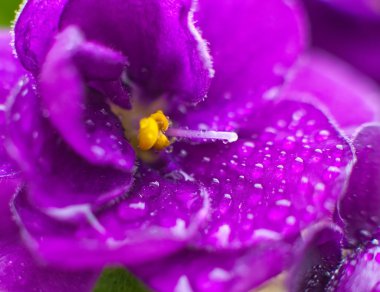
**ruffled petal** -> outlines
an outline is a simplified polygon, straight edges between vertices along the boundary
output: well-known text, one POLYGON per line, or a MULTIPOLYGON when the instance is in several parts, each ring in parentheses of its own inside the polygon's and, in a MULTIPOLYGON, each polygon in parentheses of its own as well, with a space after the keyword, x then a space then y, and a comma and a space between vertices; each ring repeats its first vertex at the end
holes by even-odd
POLYGON ((206 192, 195 183, 181 179, 166 179, 154 172, 149 172, 140 171, 141 177, 136 178, 133 188, 121 199, 96 212, 88 208, 70 208, 52 213, 57 219, 50 218, 31 206, 28 202, 24 192, 19 193, 15 201, 15 208, 19 224, 23 230, 27 244, 47 261, 57 265, 77 268, 84 267, 101 267, 107 264, 121 263, 130 265, 159 258, 176 251, 184 246, 188 241, 196 233, 199 226, 204 220, 208 210, 208 197, 206 192), (64 219, 68 213, 73 213, 82 219, 80 224, 64 219))
MULTIPOLYGON (((325 50, 332 53, 360 70, 380 83, 380 60, 378 53, 380 50, 380 18, 376 21, 363 20, 339 12, 325 4, 332 1, 309 0, 305 2, 308 11, 311 25, 312 42, 314 46, 325 50)), ((352 0, 356 2, 363 2, 360 0, 352 0)))
POLYGON ((375 244, 367 245, 366 247, 358 249, 346 258, 331 279, 325 291, 344 292, 350 291, 361 292, 367 292, 369 291, 374 292, 379 291, 380 287, 380 248, 377 241, 375 244))
MULTIPOLYGON (((24 70, 19 62, 13 54, 11 46, 11 34, 9 30, 3 29, 0 28, 0 77, 0 103, 3 104, 6 100, 13 87, 17 84, 17 82, 21 76, 25 73, 24 70)), ((2 106, 1 108, 1 113, 5 110, 2 106)))
POLYGON ((7 134, 6 123, 6 107, 7 100, 11 92, 21 77, 25 72, 21 65, 12 53, 11 44, 11 35, 9 31, 0 29, 0 212, 1 216, 0 225, 0 235, 13 230, 14 226, 10 212, 9 203, 12 196, 15 192, 21 180, 18 174, 19 170, 17 166, 9 156, 5 148, 7 134))
POLYGON ((296 255, 295 263, 288 276, 288 288, 290 292, 315 291, 324 291, 327 284, 331 278, 332 274, 338 266, 342 258, 341 251, 341 247, 340 243, 343 237, 343 233, 338 227, 324 223, 312 229, 306 239, 301 245, 296 255))
POLYGON ((380 221, 380 148, 379 142, 380 140, 380 124, 365 125, 357 135, 354 141, 354 146, 357 158, 352 170, 346 192, 345 193, 339 204, 339 213, 345 223, 346 235, 349 240, 354 244, 366 241, 371 239, 374 231, 378 228, 380 221))
POLYGON ((331 216, 338 197, 342 191, 345 180, 347 167, 352 159, 352 152, 348 143, 321 112, 312 105, 293 101, 283 101, 275 104, 270 103, 250 118, 247 128, 239 132, 239 140, 234 143, 226 144, 219 142, 197 145, 186 143, 175 143, 172 158, 178 166, 208 188, 212 202, 209 222, 201 232, 195 243, 198 246, 214 249, 233 249, 254 244, 266 238, 275 239, 290 238, 316 220, 331 216))
POLYGON ((336 58, 328 54, 321 51, 313 50, 299 60, 296 66, 288 76, 285 88, 281 92, 286 97, 293 96, 298 100, 302 100, 317 104, 325 108, 325 112, 329 112, 341 128, 350 133, 362 124, 367 122, 380 121, 380 90, 375 83, 348 65, 336 58), (347 114, 354 109, 356 114, 347 114))
POLYGON ((37 262, 21 244, 16 236, 6 238, 0 238, 0 289, 2 291, 9 291, 16 292, 29 291, 52 292, 50 291, 63 292, 69 291, 76 292, 82 292, 91 291, 96 281, 99 272, 87 271, 75 272, 58 270, 49 266, 37 262))
POLYGON ((234 252, 216 253, 192 250, 185 251, 173 256, 157 262, 153 262, 132 269, 146 284, 156 291, 160 292, 175 291, 205 291, 226 292, 249 291, 283 270, 287 263, 289 252, 289 246, 284 243, 267 241, 254 248, 234 252))
MULTIPOLYGON (((236 128, 237 124, 267 99, 272 99, 277 91, 277 87, 283 83, 285 74, 295 61, 305 45, 305 36, 302 10, 296 2, 276 0, 261 1, 257 0, 231 1, 223 1, 222 6, 219 0, 200 0, 197 17, 204 36, 209 41, 215 69, 215 76, 212 81, 207 100, 199 104, 196 110, 191 109, 181 118, 183 127, 190 126, 207 125, 212 129, 224 130, 236 128)), ((180 110, 184 110, 181 106, 180 110)))
POLYGON ((0 29, 0 126, 0 179, 5 177, 14 176, 18 171, 17 167, 9 157, 4 147, 6 136, 6 125, 5 116, 7 100, 12 90, 25 72, 24 70, 12 53, 11 44, 11 35, 9 31, 0 29))
POLYGON ((132 148, 124 137, 124 133, 119 120, 111 111, 106 99, 96 92, 86 87, 84 83, 85 79, 95 80, 120 79, 124 65, 126 61, 123 56, 109 49, 85 42, 80 32, 75 27, 69 27, 57 37, 57 40, 48 54, 40 78, 40 84, 42 101, 53 124, 72 148, 90 162, 101 165, 111 165, 129 171, 134 165, 134 152, 132 148))
MULTIPOLYGON (((65 207, 81 204, 98 204, 124 194, 132 183, 132 175, 131 170, 120 169, 111 165, 96 165, 84 159, 73 151, 52 126, 48 118, 47 112, 41 108, 40 100, 35 90, 35 84, 33 79, 25 79, 14 99, 9 115, 9 131, 10 139, 9 152, 18 163, 27 179, 30 190, 29 195, 34 204, 42 208, 52 208, 65 207)), ((99 114, 95 110, 91 114, 99 114)))
POLYGON ((15 47, 18 57, 25 68, 35 75, 38 75, 46 55, 54 40, 54 36, 58 31, 58 27, 59 17, 67 0, 56 0, 48 2, 44 0, 29 0, 24 2, 15 23, 15 27, 14 31, 15 35, 15 47))
POLYGON ((138 86, 143 96, 157 97, 163 94, 168 94, 174 99, 189 102, 196 102, 205 97, 208 88, 211 71, 211 66, 206 45, 199 33, 194 26, 192 18, 195 2, 190 0, 163 1, 163 0, 150 1, 148 6, 144 1, 138 0, 121 1, 117 0, 108 1, 102 0, 95 1, 83 0, 69 0, 61 17, 60 27, 62 29, 70 25, 76 25, 85 33, 85 37, 123 52, 129 58, 128 77, 132 83, 138 86), (87 12, 83 18, 83 11, 87 12))

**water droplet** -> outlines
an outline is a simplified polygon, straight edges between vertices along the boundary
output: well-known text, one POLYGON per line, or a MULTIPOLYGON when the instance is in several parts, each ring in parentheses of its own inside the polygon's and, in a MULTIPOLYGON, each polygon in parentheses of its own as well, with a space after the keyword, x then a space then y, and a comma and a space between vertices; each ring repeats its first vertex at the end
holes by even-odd
POLYGON ((101 147, 94 145, 91 148, 91 150, 96 156, 101 157, 105 155, 105 150, 101 147))
POLYGON ((207 162, 207 163, 211 161, 211 159, 209 157, 205 156, 204 156, 202 160, 203 162, 207 162))
POLYGON ((324 141, 328 139, 330 135, 330 132, 327 130, 321 130, 316 134, 315 139, 316 141, 320 142, 324 141))

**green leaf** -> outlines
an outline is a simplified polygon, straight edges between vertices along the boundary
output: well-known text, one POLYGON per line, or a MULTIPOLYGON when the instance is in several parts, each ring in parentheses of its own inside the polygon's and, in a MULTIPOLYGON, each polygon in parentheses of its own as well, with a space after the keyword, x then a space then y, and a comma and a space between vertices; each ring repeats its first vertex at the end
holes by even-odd
POLYGON ((20 6, 21 0, 2 0, 4 1, 0 1, 0 26, 10 26, 11 22, 15 17, 16 12, 20 6))
POLYGON ((144 285, 131 274, 123 268, 110 268, 104 270, 95 287, 94 292, 148 292, 149 290, 143 286, 144 285))

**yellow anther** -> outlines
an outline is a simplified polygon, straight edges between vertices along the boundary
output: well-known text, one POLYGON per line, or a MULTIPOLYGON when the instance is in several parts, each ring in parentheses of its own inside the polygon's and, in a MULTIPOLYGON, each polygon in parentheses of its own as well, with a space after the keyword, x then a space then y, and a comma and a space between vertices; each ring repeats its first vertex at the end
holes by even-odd
POLYGON ((169 127, 169 121, 162 111, 158 111, 147 118, 140 119, 140 126, 138 139, 139 141, 138 145, 141 150, 145 151, 149 150, 153 148, 157 150, 161 150, 169 146, 170 142, 164 133, 169 127))
POLYGON ((157 112, 149 116, 152 118, 158 123, 159 128, 161 131, 165 131, 168 130, 169 126, 169 121, 168 119, 161 110, 158 110, 157 112))
POLYGON ((168 139, 164 134, 160 133, 156 142, 154 146, 153 145, 154 149, 158 150, 162 150, 169 146, 170 145, 170 141, 168 139))

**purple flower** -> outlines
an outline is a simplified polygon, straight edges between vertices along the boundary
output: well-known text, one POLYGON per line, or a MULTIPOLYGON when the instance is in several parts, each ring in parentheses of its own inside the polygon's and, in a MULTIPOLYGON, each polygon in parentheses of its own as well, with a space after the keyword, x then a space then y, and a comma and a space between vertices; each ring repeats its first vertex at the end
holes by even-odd
POLYGON ((36 261, 23 245, 19 235, 17 227, 11 218, 9 206, 9 200, 21 183, 21 176, 18 169, 13 162, 8 156, 4 148, 4 141, 6 133, 5 116, 5 103, 7 97, 18 80, 25 72, 13 55, 10 46, 11 38, 10 31, 0 30, 0 102, 1 106, 0 113, 1 134, 0 153, 1 170, 0 177, 1 194, 0 199, 0 209, 2 214, 0 224, 0 290, 5 291, 35 291, 78 291, 89 290, 95 283, 98 273, 91 271, 65 271, 45 265, 36 261))
POLYGON ((354 141, 354 146, 356 150, 356 160, 351 173, 346 190, 338 205, 339 216, 337 222, 342 228, 331 225, 323 225, 313 231, 300 250, 298 262, 293 269, 289 279, 291 291, 303 291, 310 289, 332 291, 378 291, 380 280, 379 274, 380 270, 379 245, 379 227, 380 219, 379 214, 380 202, 379 198, 380 150, 378 143, 380 136, 380 124, 367 124, 357 134, 354 141), (345 247, 347 255, 342 259, 342 251, 345 247))
MULTIPOLYGON (((139 0, 124 1, 82 0, 54 1, 28 0, 22 10, 15 24, 15 47, 19 60, 28 72, 12 92, 8 117, 9 140, 8 151, 18 163, 26 183, 13 200, 14 214, 25 242, 35 255, 54 266, 78 270, 100 268, 109 264, 123 264, 158 292, 191 289, 198 291, 244 291, 259 285, 288 266, 292 244, 304 229, 317 221, 332 216, 337 199, 343 188, 352 157, 351 146, 320 108, 323 103, 329 109, 341 126, 348 130, 364 122, 377 120, 376 98, 362 107, 363 114, 349 120, 314 84, 322 84, 326 90, 336 89, 334 98, 347 92, 338 82, 350 80, 350 74, 310 70, 315 66, 301 63, 289 72, 306 45, 302 10, 296 2, 275 0, 259 1, 227 1, 201 0, 197 14, 195 1, 150 1, 149 5, 139 0), (316 81, 304 86, 305 72, 316 81), (304 96, 315 96, 313 102, 304 96), (202 33, 194 26, 194 18, 202 33)), ((376 92, 364 78, 354 83, 350 99, 354 104, 364 92, 376 92)), ((332 58, 325 57, 326 67, 340 68, 332 58)), ((324 59, 317 52, 302 60, 324 59)))

